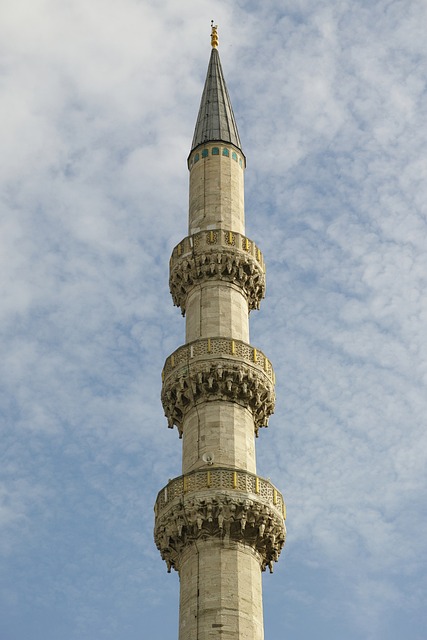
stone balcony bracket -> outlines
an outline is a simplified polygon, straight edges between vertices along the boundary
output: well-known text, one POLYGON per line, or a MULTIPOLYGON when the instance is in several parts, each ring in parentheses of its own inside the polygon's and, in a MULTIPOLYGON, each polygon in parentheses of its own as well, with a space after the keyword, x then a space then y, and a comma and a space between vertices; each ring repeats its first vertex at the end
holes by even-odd
POLYGON ((187 411, 199 403, 219 400, 237 403, 252 411, 256 436, 260 427, 267 426, 270 415, 274 412, 275 398, 275 375, 271 363, 261 351, 242 341, 220 337, 199 339, 181 347, 166 359, 162 374, 162 388, 161 399, 169 427, 177 426, 181 438, 184 418, 187 411))
POLYGON ((253 241, 239 233, 222 229, 215 229, 201 232, 185 238, 174 248, 170 261, 170 276, 169 283, 174 305, 180 307, 183 315, 185 315, 187 295, 191 288, 196 284, 216 280, 234 284, 240 287, 247 298, 249 311, 255 309, 259 309, 261 300, 265 295, 266 284, 264 259, 260 250, 253 241))
POLYGON ((277 561, 286 539, 286 509, 283 497, 270 481, 241 470, 213 467, 209 469, 198 470, 172 480, 158 494, 155 506, 155 523, 154 538, 162 557, 166 562, 169 573, 172 568, 179 571, 180 556, 184 548, 200 539, 213 537, 223 540, 224 544, 239 543, 252 546, 257 552, 260 559, 261 570, 268 569, 273 572, 273 563, 277 561))

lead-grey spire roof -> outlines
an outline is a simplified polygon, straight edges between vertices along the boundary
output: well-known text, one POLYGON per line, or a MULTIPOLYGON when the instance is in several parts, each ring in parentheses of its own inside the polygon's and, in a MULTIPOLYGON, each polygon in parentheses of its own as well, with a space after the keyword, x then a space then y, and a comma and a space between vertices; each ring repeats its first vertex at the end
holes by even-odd
POLYGON ((221 141, 232 144, 241 150, 241 144, 238 131, 224 77, 218 52, 216 48, 212 48, 208 69, 192 143, 191 151, 201 144, 211 141, 221 141))

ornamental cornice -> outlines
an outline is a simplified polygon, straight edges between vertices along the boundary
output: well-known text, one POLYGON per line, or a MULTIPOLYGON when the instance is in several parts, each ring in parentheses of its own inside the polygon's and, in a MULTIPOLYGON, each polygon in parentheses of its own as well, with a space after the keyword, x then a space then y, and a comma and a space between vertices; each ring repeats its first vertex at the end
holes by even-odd
POLYGON ((258 553, 263 572, 267 567, 273 572, 273 562, 277 561, 284 544, 286 535, 284 501, 281 495, 269 481, 243 471, 235 471, 231 469, 215 468, 211 470, 200 470, 173 480, 158 494, 155 509, 156 514, 154 536, 157 547, 166 563, 169 571, 173 568, 179 571, 180 555, 185 548, 201 538, 213 537, 223 540, 225 544, 233 542, 252 546, 258 553))
POLYGON ((261 300, 265 295, 266 280, 264 259, 260 250, 253 241, 239 233, 222 229, 215 229, 201 232, 185 238, 174 248, 170 261, 170 276, 169 283, 174 305, 180 307, 183 315, 185 315, 187 294, 193 285, 208 281, 218 280, 234 284, 240 287, 247 298, 249 310, 259 309, 261 300))
POLYGON ((166 360, 162 375, 163 381, 161 399, 169 427, 177 426, 181 438, 184 418, 189 409, 200 403, 218 400, 234 402, 252 411, 254 419, 254 425, 256 436, 260 427, 267 426, 270 415, 274 412, 275 398, 274 386, 275 378, 271 363, 262 352, 248 344, 241 341, 219 337, 201 339, 180 347, 166 360))

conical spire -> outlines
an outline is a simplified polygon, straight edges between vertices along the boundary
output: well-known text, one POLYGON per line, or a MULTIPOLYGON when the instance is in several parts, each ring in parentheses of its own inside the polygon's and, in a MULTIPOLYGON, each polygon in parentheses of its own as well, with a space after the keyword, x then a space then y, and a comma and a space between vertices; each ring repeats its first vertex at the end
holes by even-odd
POLYGON ((192 143, 191 151, 199 145, 209 141, 220 141, 231 143, 241 150, 241 144, 236 123, 224 78, 218 51, 216 47, 218 41, 215 26, 215 42, 212 38, 212 50, 197 120, 192 143))

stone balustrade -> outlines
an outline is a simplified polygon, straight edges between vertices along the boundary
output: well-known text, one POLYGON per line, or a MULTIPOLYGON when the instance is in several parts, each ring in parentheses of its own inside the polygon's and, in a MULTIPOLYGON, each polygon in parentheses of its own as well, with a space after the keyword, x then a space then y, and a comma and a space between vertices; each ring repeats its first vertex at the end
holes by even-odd
POLYGON ((170 480, 166 486, 158 494, 154 508, 157 515, 175 499, 190 493, 205 490, 230 489, 260 496, 262 500, 275 507, 286 520, 286 509, 284 499, 282 495, 269 480, 239 469, 211 467, 197 470, 170 480))
POLYGON ((224 358, 239 362, 243 361, 256 367, 264 374, 273 385, 275 384, 275 375, 271 361, 264 355, 262 351, 242 341, 221 337, 212 337, 199 339, 180 347, 167 358, 164 365, 162 373, 162 380, 163 382, 178 369, 184 365, 189 365, 193 362, 201 360, 224 358))

